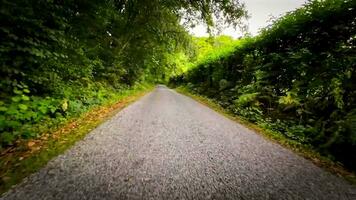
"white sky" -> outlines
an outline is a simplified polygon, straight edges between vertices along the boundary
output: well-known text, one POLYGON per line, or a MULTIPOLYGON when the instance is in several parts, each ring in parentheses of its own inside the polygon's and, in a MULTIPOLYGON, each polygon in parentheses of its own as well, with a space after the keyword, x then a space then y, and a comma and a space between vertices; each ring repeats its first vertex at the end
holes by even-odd
MULTIPOLYGON (((249 32, 253 35, 257 35, 260 28, 267 27, 269 19, 273 16, 278 18, 279 16, 284 14, 289 11, 292 11, 302 6, 307 0, 242 0, 245 4, 250 17, 248 20, 249 28, 249 32)), ((189 31, 196 36, 208 36, 206 31, 206 27, 202 25, 199 25, 189 31)), ((241 36, 241 32, 232 28, 227 28, 222 31, 222 34, 232 36, 236 38, 237 37, 241 36)))

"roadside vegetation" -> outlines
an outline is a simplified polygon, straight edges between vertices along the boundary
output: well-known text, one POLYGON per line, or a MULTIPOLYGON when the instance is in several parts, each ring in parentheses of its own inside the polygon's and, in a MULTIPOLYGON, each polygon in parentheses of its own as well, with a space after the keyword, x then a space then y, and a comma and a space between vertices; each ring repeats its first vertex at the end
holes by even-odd
POLYGON ((0 11, 0 36, 1 40, 0 49, 0 89, 0 150, 15 145, 18 139, 27 139, 37 137, 46 130, 81 114, 86 112, 94 106, 100 105, 104 102, 140 84, 161 82, 170 78, 165 75, 174 70, 170 64, 171 58, 180 53, 189 54, 191 39, 185 28, 199 22, 204 22, 209 26, 213 26, 212 18, 226 19, 229 23, 235 24, 246 14, 242 5, 231 1, 216 2, 194 1, 189 2, 173 0, 165 1, 123 1, 107 0, 101 1, 91 0, 87 1, 17 0, 2 0, 0 11), (185 24, 181 24, 182 18, 186 20, 185 24))
POLYGON ((101 122, 130 96, 134 99, 141 92, 148 91, 155 83, 165 83, 186 88, 190 91, 212 99, 225 109, 242 118, 289 140, 309 147, 352 171, 356 171, 356 20, 356 0, 312 0, 305 6, 280 18, 255 37, 243 37, 237 40, 227 36, 195 37, 189 35, 187 28, 204 22, 210 31, 222 25, 243 26, 243 20, 248 14, 239 0, 213 0, 209 1, 161 0, 140 1, 136 0, 88 0, 84 1, 34 0, 1 0, 0 15, 0 165, 0 190, 4 191, 27 175, 42 167, 49 159, 63 151, 101 122), (63 138, 59 132, 67 133, 63 138))
POLYGON ((1 0, 0 15, 0 122, 0 187, 2 191, 45 164, 48 160, 73 144, 89 131, 86 127, 93 127, 103 119, 95 110, 103 107, 107 110, 112 110, 122 99, 141 91, 148 91, 153 84, 166 81, 172 73, 180 67, 172 64, 171 60, 177 60, 177 55, 190 55, 192 51, 192 38, 185 29, 197 23, 205 23, 209 27, 218 26, 212 19, 218 19, 231 24, 237 24, 247 13, 238 1, 190 1, 170 0, 166 1, 156 0, 149 1, 93 0, 80 1, 74 0, 63 1, 55 0, 1 0), (56 134, 67 128, 69 135, 62 137, 56 134), (78 120, 83 122, 71 127, 71 123, 78 120), (51 142, 54 136, 62 139, 51 142), (88 120, 89 125, 84 122, 88 120))
POLYGON ((135 89, 126 90, 121 94, 116 96, 100 105, 91 107, 86 112, 67 120, 59 126, 48 129, 39 136, 33 138, 17 140, 15 145, 10 146, 3 150, 0 155, 0 172, 1 176, 0 185, 0 194, 6 191, 13 185, 20 182, 24 178, 40 169, 50 160, 54 157, 62 153, 70 147, 76 142, 84 138, 86 134, 105 121, 122 109, 145 94, 153 89, 153 85, 141 85, 134 88, 135 89))
POLYGON ((183 85, 175 88, 176 91, 182 94, 190 97, 194 99, 202 104, 207 106, 219 113, 232 120, 244 126, 265 138, 276 143, 285 147, 291 150, 295 153, 307 159, 312 162, 316 165, 328 171, 337 176, 342 177, 350 183, 352 184, 356 184, 356 174, 350 170, 345 168, 343 164, 339 162, 335 162, 335 159, 326 156, 317 151, 314 147, 309 144, 302 143, 296 140, 291 139, 280 132, 277 132, 271 129, 267 128, 240 116, 235 113, 231 110, 221 106, 220 102, 215 99, 209 98, 190 89, 183 85))
POLYGON ((215 101, 224 108, 246 120, 254 123, 266 130, 270 130, 283 136, 288 139, 310 147, 321 154, 355 172, 356 168, 356 48, 356 2, 351 0, 325 0, 308 2, 305 6, 278 19, 270 26, 264 29, 258 36, 242 38, 236 44, 235 49, 221 54, 221 49, 210 51, 210 55, 195 63, 185 72, 171 78, 170 84, 176 86, 183 86, 194 93, 203 95, 215 101))

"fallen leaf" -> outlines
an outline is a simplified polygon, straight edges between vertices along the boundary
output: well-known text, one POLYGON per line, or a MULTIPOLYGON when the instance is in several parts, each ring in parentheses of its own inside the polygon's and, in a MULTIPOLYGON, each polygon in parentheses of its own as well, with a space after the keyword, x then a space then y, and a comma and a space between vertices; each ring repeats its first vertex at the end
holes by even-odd
POLYGON ((35 145, 35 142, 31 141, 30 140, 27 144, 28 147, 30 148, 35 145))

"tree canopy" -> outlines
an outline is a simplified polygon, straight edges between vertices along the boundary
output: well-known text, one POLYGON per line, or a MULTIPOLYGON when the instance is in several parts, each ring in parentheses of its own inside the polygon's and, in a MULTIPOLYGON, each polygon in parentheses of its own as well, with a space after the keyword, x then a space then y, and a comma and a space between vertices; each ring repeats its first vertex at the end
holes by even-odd
POLYGON ((243 4, 236 0, 152 0, 148 1, 130 0, 1 0, 0 7, 0 73, 1 77, 0 84, 0 145, 8 145, 18 138, 31 137, 37 134, 39 130, 33 129, 34 125, 49 121, 62 121, 73 115, 83 112, 91 106, 99 104, 106 99, 110 99, 112 94, 120 92, 141 82, 156 81, 168 78, 167 74, 178 68, 172 64, 172 58, 179 54, 185 55, 192 51, 192 39, 185 28, 198 23, 206 23, 210 31, 224 23, 235 25, 239 24, 239 20, 246 15, 243 4))

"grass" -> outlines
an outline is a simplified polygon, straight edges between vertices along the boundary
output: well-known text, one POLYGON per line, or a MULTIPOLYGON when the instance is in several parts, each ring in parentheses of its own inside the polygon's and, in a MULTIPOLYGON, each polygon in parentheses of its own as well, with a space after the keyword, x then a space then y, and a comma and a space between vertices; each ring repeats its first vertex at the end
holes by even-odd
POLYGON ((318 166, 332 173, 333 174, 343 178, 352 184, 356 185, 356 175, 346 169, 339 163, 335 162, 313 150, 311 146, 301 144, 284 136, 281 134, 261 127, 248 121, 243 119, 224 108, 219 105, 209 98, 192 93, 191 91, 184 87, 177 87, 176 91, 192 98, 204 105, 209 107, 217 112, 234 121, 241 124, 265 138, 291 150, 297 154, 309 160, 318 166))
POLYGON ((78 118, 70 120, 58 129, 41 134, 41 136, 37 138, 29 140, 18 141, 16 147, 6 149, 0 153, 0 194, 5 192, 14 185, 20 182, 24 178, 42 168, 52 158, 62 153, 73 145, 78 141, 84 138, 85 135, 118 112, 126 106, 138 99, 151 90, 154 87, 150 86, 144 88, 131 90, 119 96, 115 101, 109 100, 106 104, 94 108, 83 114, 78 118))

